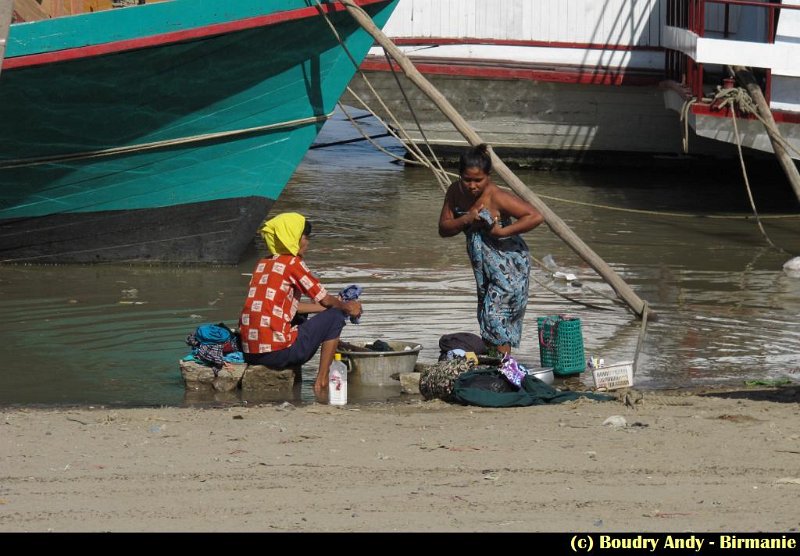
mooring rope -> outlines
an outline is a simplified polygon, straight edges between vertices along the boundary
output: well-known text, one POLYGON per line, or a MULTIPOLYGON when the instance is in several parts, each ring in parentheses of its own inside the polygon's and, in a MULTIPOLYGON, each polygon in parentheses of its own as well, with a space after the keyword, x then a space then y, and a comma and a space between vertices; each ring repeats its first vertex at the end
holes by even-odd
MULTIPOLYGON (((426 167, 435 173, 435 170, 422 154, 412 149, 406 150, 417 159, 412 160, 405 157, 399 156, 385 149, 376 143, 368 139, 370 143, 382 152, 396 161, 411 165, 426 167)), ((374 118, 382 125, 389 135, 396 139, 400 144, 404 142, 400 135, 392 127, 382 120, 366 102, 354 91, 348 87, 348 91, 363 108, 370 113, 370 116, 374 118)), ((363 135, 366 133, 360 125, 352 119, 348 117, 353 125, 363 135)), ((342 103, 339 104, 346 116, 347 112, 342 103)))
POLYGON ((751 97, 744 89, 736 87, 737 88, 721 88, 716 94, 712 103, 719 101, 718 106, 720 110, 728 107, 731 115, 739 158, 742 173, 750 205, 758 227, 762 235, 768 244, 775 249, 788 254, 793 254, 776 245, 771 239, 764 228, 756 208, 750 185, 742 150, 742 143, 738 128, 736 113, 738 107, 744 112, 753 114, 760 118, 757 113, 757 108, 751 97))
POLYGON ((611 308, 598 305, 589 302, 583 301, 556 290, 550 287, 545 283, 539 280, 535 276, 531 276, 532 280, 536 282, 540 286, 551 293, 560 297, 570 302, 594 309, 606 311, 612 310, 611 308))
POLYGON ((430 168, 435 173, 433 167, 416 144, 410 140, 409 136, 389 107, 384 102, 381 96, 374 88, 371 82, 363 72, 364 71, 358 70, 359 75, 382 108, 391 120, 391 126, 384 122, 368 104, 356 93, 348 86, 347 90, 362 106, 366 110, 370 112, 385 128, 389 132, 401 142, 405 144, 408 152, 417 160, 413 161, 402 159, 409 163, 416 164, 430 168))
POLYGON ((680 119, 679 121, 683 123, 682 147, 685 154, 688 154, 689 150, 688 145, 689 128, 688 119, 688 115, 691 105, 697 102, 697 99, 693 97, 693 98, 686 100, 683 104, 680 113, 680 119))
MULTIPOLYGON (((362 136, 366 140, 379 151, 398 161, 403 161, 411 163, 415 162, 398 156, 384 148, 375 141, 374 138, 391 137, 389 136, 397 138, 396 135, 388 131, 385 133, 378 136, 369 135, 357 121, 350 114, 343 103, 339 102, 338 106, 347 119, 351 124, 362 136)), ((334 145, 339 143, 331 143, 334 145)))
MULTIPOLYGON (((759 113, 758 108, 755 102, 746 90, 740 87, 735 87, 731 88, 720 88, 714 97, 714 101, 720 101, 720 108, 728 106, 733 113, 734 107, 738 108, 742 113, 750 114, 758 120, 766 127, 768 127, 768 123, 764 117, 759 113)), ((800 156, 800 151, 787 141, 780 135, 776 135, 772 138, 788 151, 791 151, 800 156)))
POLYGON ((442 189, 446 192, 449 182, 443 182, 440 178, 445 172, 439 160, 436 156, 430 144, 421 124, 414 108, 408 97, 395 69, 388 53, 384 47, 384 54, 392 74, 398 86, 420 134, 429 152, 431 157, 436 165, 436 170, 435 174, 442 189))
MULTIPOLYGON (((444 188, 442 175, 436 170, 431 162, 410 138, 394 115, 385 104, 364 73, 360 70, 360 66, 352 55, 329 17, 318 0, 314 0, 320 12, 337 40, 355 68, 358 74, 369 88, 389 116, 399 132, 399 137, 392 128, 388 125, 372 110, 348 87, 348 90, 387 130, 391 134, 406 145, 407 150, 419 161, 418 163, 431 169, 440 185, 444 188)), ((366 137, 365 133, 358 124, 351 120, 352 124, 366 137)), ((381 151, 394 158, 398 157, 379 147, 381 151)), ((372 145, 378 146, 370 140, 372 145)), ((403 158, 398 159, 410 162, 403 158)))
MULTIPOLYGON (((383 121, 365 101, 354 91, 348 87, 348 91, 359 103, 364 109, 371 113, 374 118, 384 126, 385 130, 400 142, 405 144, 407 151, 417 160, 411 160, 396 155, 387 151, 383 151, 394 159, 404 163, 420 166, 427 168, 431 171, 441 187, 446 191, 446 186, 459 176, 445 170, 441 174, 433 164, 410 138, 403 128, 398 123, 394 128, 383 121)), ((370 88, 380 103, 384 106, 382 100, 367 78, 364 75, 365 82, 370 88)), ((393 118, 392 112, 387 112, 393 118)))
MULTIPOLYGON (((657 216, 681 218, 698 218, 733 220, 746 220, 752 218, 749 216, 742 216, 718 214, 682 213, 626 208, 561 198, 537 193, 539 197, 553 201, 613 211, 622 212, 652 216, 657 216)), ((800 214, 790 214, 788 215, 776 215, 762 216, 761 219, 791 219, 800 218, 800 214)))
POLYGON ((192 136, 111 148, 67 154, 17 159, 0 162, 0 169, 7 169, 66 162, 131 153, 141 152, 208 141, 293 127, 327 121, 332 114, 325 114, 316 116, 242 129, 196 135, 192 136))
MULTIPOLYGON (((433 162, 423 153, 398 121, 385 104, 379 94, 374 89, 364 73, 359 69, 352 56, 349 57, 354 63, 360 76, 365 82, 375 97, 380 103, 383 109, 391 116, 393 125, 396 125, 403 138, 402 141, 408 149, 414 149, 416 154, 426 167, 430 168, 438 182, 442 190, 446 191, 451 182, 447 178, 448 174, 443 168, 427 140, 422 130, 413 107, 405 93, 401 85, 398 80, 398 85, 403 95, 407 105, 419 128, 424 140, 433 159, 433 162)), ((370 16, 360 6, 348 4, 348 7, 356 10, 368 17, 370 16)), ((392 63, 386 50, 384 49, 385 56, 389 62, 389 67, 396 79, 397 79, 392 63)), ((326 18, 329 24, 333 29, 333 25, 320 6, 320 10, 326 18)), ((346 47, 339 37, 339 41, 346 50, 346 47)), ((319 7, 319 0, 315 0, 315 1, 319 7)), ((338 37, 338 33, 334 30, 334 34, 338 37)))
MULTIPOLYGON (((395 116, 391 112, 383 103, 382 99, 374 89, 372 85, 365 75, 361 74, 363 80, 387 112, 386 112, 393 121, 392 125, 387 124, 364 99, 348 86, 347 89, 348 93, 367 111, 396 139, 403 144, 408 140, 408 136, 396 120, 395 116)), ((407 152, 413 156, 415 160, 402 157, 386 152, 393 158, 407 164, 427 167, 434 171, 432 167, 418 148, 414 143, 406 144, 407 152)))

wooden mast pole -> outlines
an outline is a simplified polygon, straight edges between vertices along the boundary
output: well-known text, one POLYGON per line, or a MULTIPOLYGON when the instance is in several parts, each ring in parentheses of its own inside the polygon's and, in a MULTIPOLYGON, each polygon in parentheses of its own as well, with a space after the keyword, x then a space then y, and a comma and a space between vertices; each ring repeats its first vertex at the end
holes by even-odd
POLYGON ((10 25, 13 13, 13 0, 0 0, 0 71, 2 70, 2 66, 5 54, 10 25))
POLYGON ((755 77, 748 68, 741 66, 733 66, 732 68, 739 82, 743 84, 751 97, 755 102, 767 133, 770 139, 773 150, 791 185, 799 201, 800 199, 800 173, 795 163, 783 145, 781 135, 776 124, 771 110, 755 77))
MULTIPOLYGON (((13 10, 20 19, 25 22, 32 21, 36 21, 51 18, 50 14, 35 0, 13 0, 9 3, 13 4, 13 10)), ((0 0, 0 6, 1 6, 8 0, 0 0)))
MULTIPOLYGON (((519 195, 531 203, 543 216, 550 229, 568 245, 571 249, 600 274, 637 316, 641 318, 645 309, 645 304, 618 274, 611 268, 590 248, 536 195, 497 157, 493 150, 489 149, 495 171, 519 195)), ((418 86, 422 92, 428 96, 471 145, 475 146, 484 142, 477 133, 440 92, 417 70, 413 64, 375 24, 370 17, 351 0, 339 0, 354 18, 389 54, 400 66, 408 78, 418 86)), ((656 315, 650 310, 649 314, 651 319, 656 315)))

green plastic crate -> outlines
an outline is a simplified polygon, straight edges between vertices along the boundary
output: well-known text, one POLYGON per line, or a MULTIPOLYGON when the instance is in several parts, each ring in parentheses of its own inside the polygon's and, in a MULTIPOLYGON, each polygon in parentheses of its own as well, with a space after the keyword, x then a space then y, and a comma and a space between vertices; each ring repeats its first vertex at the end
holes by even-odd
POLYGON ((541 317, 537 319, 541 367, 552 368, 554 374, 562 376, 582 373, 585 369, 586 364, 580 319, 558 315, 541 317))

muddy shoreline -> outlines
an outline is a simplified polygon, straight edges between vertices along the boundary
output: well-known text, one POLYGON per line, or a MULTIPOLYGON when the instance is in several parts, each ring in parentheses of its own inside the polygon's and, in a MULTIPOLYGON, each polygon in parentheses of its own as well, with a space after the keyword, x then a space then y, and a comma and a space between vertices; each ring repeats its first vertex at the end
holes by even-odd
POLYGON ((781 388, 704 389, 690 392, 640 391, 608 403, 582 399, 564 404, 502 409, 462 406, 410 397, 400 402, 349 406, 275 404, 210 408, 3 408, 0 424, 4 448, 0 466, 0 531, 65 532, 406 531, 796 531, 800 526, 796 498, 800 490, 800 388, 781 388))

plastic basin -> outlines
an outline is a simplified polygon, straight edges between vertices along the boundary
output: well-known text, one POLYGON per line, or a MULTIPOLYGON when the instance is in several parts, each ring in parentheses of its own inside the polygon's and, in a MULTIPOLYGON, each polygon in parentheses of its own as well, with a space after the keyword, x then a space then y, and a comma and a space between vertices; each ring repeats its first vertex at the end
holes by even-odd
MULTIPOLYGON (((414 372, 416 362, 422 347, 419 343, 403 341, 384 340, 393 351, 380 352, 374 351, 353 351, 339 350, 343 358, 347 361, 349 369, 348 379, 357 384, 381 386, 399 384, 398 379, 393 379, 392 375, 408 372, 414 372)), ((361 347, 372 344, 376 339, 345 339, 347 343, 361 347)))

